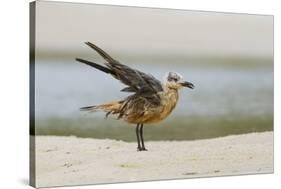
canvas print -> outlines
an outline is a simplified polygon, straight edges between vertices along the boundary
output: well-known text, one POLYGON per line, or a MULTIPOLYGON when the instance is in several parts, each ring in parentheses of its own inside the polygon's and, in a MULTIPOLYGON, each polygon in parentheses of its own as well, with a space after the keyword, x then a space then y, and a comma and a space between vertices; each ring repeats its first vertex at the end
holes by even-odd
POLYGON ((212 12, 90 4, 37 1, 30 4, 30 184, 35 187, 48 187, 145 181, 268 173, 273 173, 273 15, 261 15, 212 12))

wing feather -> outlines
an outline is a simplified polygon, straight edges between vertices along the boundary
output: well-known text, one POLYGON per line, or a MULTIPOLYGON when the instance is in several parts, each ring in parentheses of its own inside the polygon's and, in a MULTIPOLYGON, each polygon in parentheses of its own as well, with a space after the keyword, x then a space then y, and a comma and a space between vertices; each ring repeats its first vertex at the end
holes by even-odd
POLYGON ((99 54, 103 57, 106 62, 105 64, 106 68, 95 63, 81 59, 76 59, 77 61, 82 62, 93 67, 102 71, 110 74, 114 77, 119 80, 124 84, 128 86, 120 91, 129 92, 134 92, 140 94, 154 94, 160 91, 163 91, 163 88, 161 82, 152 76, 152 75, 142 72, 120 63, 114 59, 104 51, 102 49, 90 42, 86 42, 85 44, 86 44, 93 49, 99 54))

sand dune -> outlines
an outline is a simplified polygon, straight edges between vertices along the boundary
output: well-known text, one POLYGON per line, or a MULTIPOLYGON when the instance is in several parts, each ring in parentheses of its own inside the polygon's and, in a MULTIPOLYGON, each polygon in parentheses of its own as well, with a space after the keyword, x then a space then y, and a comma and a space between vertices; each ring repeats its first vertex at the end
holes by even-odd
POLYGON ((136 151, 136 143, 129 143, 121 141, 111 140, 90 139, 72 137, 36 136, 36 187, 49 186, 74 185, 135 181, 157 180, 160 179, 185 178, 212 176, 231 175, 261 173, 273 173, 273 132, 265 132, 263 133, 255 133, 203 140, 189 141, 149 141, 145 144, 149 151, 139 152, 136 151))

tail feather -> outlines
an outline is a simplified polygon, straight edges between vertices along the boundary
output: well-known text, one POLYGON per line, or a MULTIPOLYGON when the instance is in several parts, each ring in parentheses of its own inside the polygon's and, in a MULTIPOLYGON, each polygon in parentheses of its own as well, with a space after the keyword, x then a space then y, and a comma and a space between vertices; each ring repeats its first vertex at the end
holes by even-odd
POLYGON ((83 111, 92 111, 96 110, 96 106, 88 106, 86 107, 81 107, 80 110, 83 111))
POLYGON ((116 101, 118 102, 115 102, 104 104, 91 106, 83 107, 80 108, 81 111, 89 111, 93 112, 98 111, 102 111, 107 112, 106 117, 110 114, 116 114, 120 113, 121 107, 122 106, 120 101, 116 101))

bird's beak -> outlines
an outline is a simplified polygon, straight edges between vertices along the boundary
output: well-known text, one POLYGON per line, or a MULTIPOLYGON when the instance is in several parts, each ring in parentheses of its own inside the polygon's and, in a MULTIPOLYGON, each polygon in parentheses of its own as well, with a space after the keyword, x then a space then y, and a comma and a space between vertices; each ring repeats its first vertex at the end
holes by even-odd
POLYGON ((194 85, 190 82, 185 81, 180 84, 184 87, 187 87, 193 89, 194 89, 194 85))

